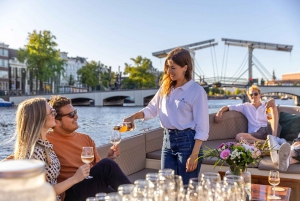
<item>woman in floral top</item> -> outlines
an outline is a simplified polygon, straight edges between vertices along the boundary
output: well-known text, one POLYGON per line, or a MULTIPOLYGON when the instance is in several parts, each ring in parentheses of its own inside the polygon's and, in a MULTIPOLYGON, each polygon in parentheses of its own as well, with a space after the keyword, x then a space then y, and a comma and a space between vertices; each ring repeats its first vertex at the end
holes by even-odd
POLYGON ((53 149, 53 145, 46 140, 46 134, 48 130, 56 125, 55 120, 56 112, 47 102, 45 98, 32 98, 25 101, 19 104, 16 116, 16 141, 14 151, 14 159, 37 159, 45 162, 46 180, 53 186, 57 196, 55 200, 60 200, 60 194, 64 192, 72 186, 77 183, 83 180, 87 176, 89 175, 90 167, 88 164, 82 165, 72 177, 60 183, 57 183, 57 178, 60 172, 60 163, 53 149))

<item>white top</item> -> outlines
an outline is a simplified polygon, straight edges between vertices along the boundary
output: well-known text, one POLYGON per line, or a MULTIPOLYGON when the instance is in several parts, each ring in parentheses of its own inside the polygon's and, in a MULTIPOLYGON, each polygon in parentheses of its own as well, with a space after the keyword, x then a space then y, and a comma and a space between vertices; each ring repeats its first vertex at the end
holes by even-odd
POLYGON ((170 129, 175 129, 182 130, 190 128, 196 131, 195 135, 195 139, 198 139, 204 141, 208 140, 209 126, 209 117, 207 95, 203 88, 197 83, 191 80, 182 86, 177 88, 173 88, 168 96, 162 96, 160 93, 161 89, 160 88, 153 98, 148 105, 148 106, 141 110, 144 114, 144 121, 159 116, 161 125, 163 128, 170 129))
POLYGON ((247 102, 247 103, 235 105, 229 105, 229 110, 232 110, 240 112, 244 114, 248 121, 248 133, 252 133, 257 131, 262 127, 267 127, 268 121, 266 114, 265 102, 262 102, 262 105, 260 106, 256 109, 251 103, 247 102))

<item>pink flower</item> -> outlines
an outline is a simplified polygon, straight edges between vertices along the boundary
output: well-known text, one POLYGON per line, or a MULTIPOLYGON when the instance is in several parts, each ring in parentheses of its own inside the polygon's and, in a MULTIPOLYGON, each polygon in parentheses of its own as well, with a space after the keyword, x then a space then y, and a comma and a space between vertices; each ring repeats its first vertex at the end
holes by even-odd
POLYGON ((220 155, 221 158, 225 160, 229 157, 230 153, 230 150, 228 149, 226 149, 222 151, 220 155))
POLYGON ((218 148, 219 149, 220 149, 226 144, 222 143, 221 143, 218 148))

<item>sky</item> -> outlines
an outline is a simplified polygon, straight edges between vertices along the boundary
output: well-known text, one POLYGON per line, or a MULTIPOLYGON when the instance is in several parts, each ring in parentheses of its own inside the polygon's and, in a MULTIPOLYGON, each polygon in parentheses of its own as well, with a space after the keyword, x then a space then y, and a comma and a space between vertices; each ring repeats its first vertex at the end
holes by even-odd
MULTIPOLYGON (((28 33, 35 31, 48 30, 55 35, 59 50, 67 52, 69 57, 81 56, 91 60, 99 61, 108 66, 112 66, 113 71, 124 70, 124 63, 133 64, 130 58, 135 58, 140 55, 151 60, 155 68, 163 70, 164 59, 160 59, 151 55, 155 52, 188 44, 213 39, 218 42, 217 46, 195 51, 195 70, 198 75, 203 75, 207 78, 219 76, 248 78, 248 72, 243 73, 247 68, 247 63, 243 66, 243 61, 248 51, 246 47, 225 46, 222 38, 237 39, 280 44, 293 45, 292 53, 270 50, 254 49, 253 54, 271 75, 274 70, 277 79, 281 79, 282 74, 287 73, 300 72, 300 0, 294 0, 193 0, 180 1, 176 0, 153 0, 149 1, 131 0, 127 1, 121 0, 108 1, 96 0, 53 0, 49 1, 31 0, 0 0, 0 40, 14 49, 22 48, 27 42, 28 33)), ((260 78, 264 76, 253 66, 253 78, 260 78)))

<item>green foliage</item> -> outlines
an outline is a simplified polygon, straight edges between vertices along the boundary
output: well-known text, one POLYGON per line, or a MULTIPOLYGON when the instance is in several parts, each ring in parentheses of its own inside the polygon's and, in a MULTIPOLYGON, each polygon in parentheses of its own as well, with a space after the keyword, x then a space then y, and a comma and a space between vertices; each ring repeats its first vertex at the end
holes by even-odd
POLYGON ((101 72, 100 74, 100 78, 102 85, 108 88, 112 85, 113 85, 116 79, 115 77, 115 73, 114 72, 108 73, 110 72, 101 72))
POLYGON ((241 93, 241 90, 238 88, 235 89, 235 94, 237 95, 241 93))
POLYGON ((68 79, 68 82, 69 86, 73 86, 75 83, 75 81, 73 75, 71 74, 68 79))
POLYGON ((156 87, 156 77, 151 73, 149 71, 151 68, 151 60, 144 58, 140 56, 138 56, 135 59, 133 58, 130 59, 134 62, 134 65, 132 65, 125 63, 125 68, 124 75, 130 74, 128 78, 123 80, 122 84, 124 88, 129 88, 133 86, 137 88, 152 88, 156 87))
POLYGON ((226 93, 226 95, 231 95, 231 91, 228 90, 224 93, 226 93))
POLYGON ((218 88, 213 88, 215 87, 211 88, 212 95, 219 94, 220 94, 220 89, 218 88))
POLYGON ((77 71, 78 76, 79 75, 81 83, 88 85, 90 87, 94 88, 99 84, 98 71, 98 66, 96 61, 93 61, 89 62, 83 67, 77 71))
POLYGON ((35 75, 40 82, 40 91, 43 87, 43 82, 47 82, 50 78, 56 76, 54 75, 59 74, 64 71, 63 64, 64 66, 64 61, 60 57, 60 52, 56 48, 57 44, 54 40, 57 38, 48 31, 38 31, 34 30, 33 33, 29 33, 28 38, 28 43, 24 47, 19 49, 17 53, 18 60, 22 62, 26 62, 27 68, 30 72, 33 77, 30 77, 31 82, 35 75))

